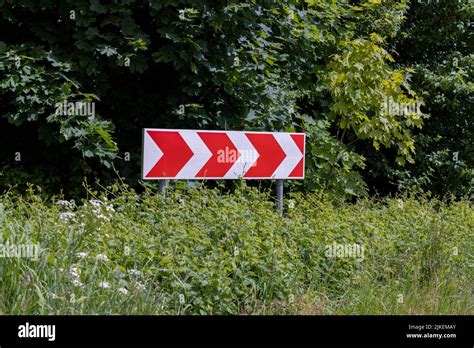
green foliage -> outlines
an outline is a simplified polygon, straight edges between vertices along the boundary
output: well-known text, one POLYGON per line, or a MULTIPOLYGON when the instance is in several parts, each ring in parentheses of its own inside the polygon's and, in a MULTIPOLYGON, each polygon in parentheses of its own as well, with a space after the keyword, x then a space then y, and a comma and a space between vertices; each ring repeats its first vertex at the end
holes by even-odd
POLYGON ((381 115, 380 105, 384 96, 412 104, 418 99, 409 87, 407 69, 394 69, 392 57, 385 50, 385 41, 398 33, 407 6, 405 2, 387 1, 320 1, 184 1, 112 2, 67 0, 58 5, 54 1, 28 2, 3 1, 1 6, 0 33, 12 33, 1 40, 0 49, 5 52, 1 80, 5 86, 0 92, 5 104, 0 107, 1 115, 10 121, 29 119, 41 128, 40 143, 68 141, 55 158, 39 158, 55 166, 68 165, 67 174, 77 177, 105 172, 93 160, 99 157, 106 166, 115 157, 115 166, 133 182, 139 172, 141 127, 202 128, 295 131, 318 124, 320 134, 309 129, 308 147, 318 151, 308 153, 307 185, 348 197, 366 192, 359 171, 365 160, 351 143, 358 139, 369 139, 373 145, 372 153, 381 146, 396 148, 398 162, 412 161, 414 146, 410 129, 421 125, 421 115, 401 117, 381 115), (50 116, 49 107, 59 100, 76 97, 96 100, 101 117, 82 119, 71 117, 60 120, 50 116), (21 48, 30 63, 19 69, 14 68, 11 61, 21 48), (132 161, 124 162, 119 159, 124 151, 131 154, 132 161), (28 79, 19 90, 8 84, 28 79), (34 78, 25 77, 25 69, 32 70, 34 78), (49 127, 40 126, 45 118, 49 127), (30 25, 21 25, 27 17, 30 25), (322 149, 321 138, 328 147, 322 149), (114 125, 117 133, 111 133, 114 125))
POLYGON ((400 103, 414 104, 416 100, 403 95, 403 87, 408 88, 402 71, 392 71, 386 61, 393 61, 392 57, 384 50, 374 43, 383 41, 377 34, 371 34, 372 41, 356 40, 349 43, 346 51, 340 56, 336 56, 334 61, 330 65, 331 71, 329 75, 332 95, 335 101, 331 110, 342 117, 339 124, 342 129, 351 128, 359 139, 372 139, 374 148, 378 150, 381 144, 387 147, 397 146, 398 155, 397 160, 402 163, 406 160, 413 162, 411 155, 414 150, 414 143, 408 128, 415 126, 421 127, 422 123, 421 115, 414 113, 409 113, 400 116, 389 113, 384 113, 380 107, 387 98, 400 103))
POLYGON ((423 111, 430 115, 422 130, 417 130, 413 136, 417 149, 414 159, 415 163, 404 167, 393 165, 391 160, 392 154, 388 153, 378 156, 367 156, 368 162, 367 175, 369 182, 373 183, 375 178, 380 184, 371 184, 381 191, 388 180, 400 189, 409 189, 415 186, 439 195, 454 193, 458 195, 468 195, 473 193, 474 183, 474 156, 473 147, 474 131, 472 119, 473 72, 472 35, 471 21, 474 7, 471 1, 411 1, 407 17, 397 36, 391 43, 392 49, 398 51, 397 64, 415 70, 411 80, 412 89, 424 99, 423 111))
POLYGON ((38 122, 39 136, 47 145, 57 145, 67 141, 71 141, 71 147, 80 151, 84 157, 98 157, 106 163, 106 159, 113 159, 117 150, 116 144, 112 140, 109 133, 113 130, 111 122, 102 120, 95 115, 58 115, 57 104, 64 103, 64 101, 88 103, 99 100, 95 95, 79 93, 79 84, 66 76, 71 70, 70 64, 58 61, 51 53, 39 48, 35 48, 29 51, 24 47, 12 47, 0 53, 0 71, 1 75, 0 86, 2 94, 6 101, 1 107, 6 111, 4 117, 12 124, 19 126, 25 122, 38 122))
POLYGON ((472 239, 469 234, 474 228, 473 205, 467 201, 446 203, 421 197, 388 199, 378 202, 363 200, 356 204, 336 203, 315 195, 296 194, 285 203, 286 216, 280 217, 267 194, 241 185, 233 194, 222 194, 219 189, 209 190, 169 187, 164 199, 149 188, 140 196, 123 186, 113 186, 97 192, 90 190, 88 200, 76 203, 42 198, 31 191, 26 197, 7 194, 0 198, 0 233, 2 245, 36 243, 43 249, 36 261, 24 258, 0 258, 0 314, 256 314, 260 313, 367 314, 451 314, 472 313, 472 239), (328 256, 326 247, 334 243, 345 244, 357 243, 364 248, 363 258, 328 256), (397 303, 399 293, 407 299, 404 304, 397 303))
POLYGON ((343 198, 347 197, 362 196, 366 195, 366 186, 363 179, 357 170, 365 168, 364 158, 356 153, 348 149, 343 143, 339 141, 328 132, 329 125, 329 121, 315 121, 308 117, 303 124, 305 133, 310 140, 306 146, 306 151, 311 154, 306 160, 306 175, 312 179, 304 184, 307 188, 313 190, 322 189, 334 195, 334 197, 339 197, 343 198))

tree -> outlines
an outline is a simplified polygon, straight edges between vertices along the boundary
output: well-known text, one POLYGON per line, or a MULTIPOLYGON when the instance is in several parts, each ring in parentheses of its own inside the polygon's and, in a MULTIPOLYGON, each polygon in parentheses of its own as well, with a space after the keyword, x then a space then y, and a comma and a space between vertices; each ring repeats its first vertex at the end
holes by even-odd
MULTIPOLYGON (((104 176, 108 173, 99 163, 108 167, 113 163, 133 182, 138 178, 142 127, 249 129, 288 131, 302 130, 308 133, 307 188, 325 188, 343 197, 365 194, 366 186, 358 170, 364 167, 365 160, 351 143, 358 139, 370 140, 375 150, 381 146, 395 148, 398 162, 411 161, 415 146, 409 129, 421 126, 423 115, 412 113, 393 115, 379 107, 388 98, 411 105, 418 101, 408 84, 409 69, 394 69, 394 60, 387 50, 386 40, 394 36, 402 23, 406 2, 373 0, 365 1, 308 0, 304 1, 130 1, 68 0, 60 2, 43 0, 39 1, 1 1, 0 32, 10 34, 1 38, 0 53, 1 116, 12 125, 7 128, 12 134, 20 128, 25 147, 40 149, 29 163, 30 169, 44 163, 59 170, 47 176, 63 180, 72 173, 78 181, 83 175, 104 176), (57 113, 58 108, 70 102, 95 103, 97 113, 84 115, 78 112, 57 113), (131 154, 131 162, 123 161, 125 151, 131 154)), ((19 145, 17 136, 6 147, 10 152, 19 145)), ((4 172, 12 173, 13 164, 4 160, 4 172)), ((7 182, 15 180, 9 174, 7 182)))
POLYGON ((474 62, 472 52, 472 30, 470 20, 473 13, 473 5, 470 1, 411 1, 404 23, 399 33, 391 43, 392 49, 397 52, 397 62, 398 66, 415 70, 411 80, 412 88, 423 98, 423 109, 430 116, 422 130, 415 132, 413 137, 417 146, 415 163, 403 167, 394 165, 390 160, 392 154, 388 152, 371 157, 368 162, 367 178, 379 190, 383 190, 383 185, 389 181, 393 183, 393 189, 406 189, 416 186, 440 196, 450 192, 459 195, 472 194, 474 185, 474 161, 473 142, 474 124, 472 120, 472 97, 474 89, 472 77, 474 62))

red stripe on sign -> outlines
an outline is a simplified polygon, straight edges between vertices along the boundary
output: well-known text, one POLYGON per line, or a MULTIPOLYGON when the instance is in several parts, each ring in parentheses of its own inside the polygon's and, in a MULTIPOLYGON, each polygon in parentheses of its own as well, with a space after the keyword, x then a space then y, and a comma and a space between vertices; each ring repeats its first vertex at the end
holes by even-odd
MULTIPOLYGON (((304 169, 303 165, 304 161, 304 157, 298 162, 298 163, 289 175, 289 177, 303 177, 304 175, 304 169)), ((305 139, 304 135, 300 134, 291 134, 291 136, 293 140, 303 155, 304 156, 304 143, 305 139)))
POLYGON ((286 158, 286 154, 281 147, 272 134, 244 133, 255 148, 259 155, 255 165, 250 168, 244 176, 245 177, 271 177, 281 163, 286 158))
POLYGON ((239 157, 239 153, 237 149, 230 139, 227 134, 223 133, 203 132, 198 132, 198 134, 209 149, 211 151, 212 155, 206 163, 196 175, 196 177, 223 177, 230 169, 239 157))
POLYGON ((289 175, 289 177, 303 177, 303 160, 302 158, 289 175))
POLYGON ((187 162, 191 159, 194 154, 193 152, 178 132, 147 131, 148 134, 153 140, 163 153, 163 155, 147 175, 145 177, 175 177, 187 162))
POLYGON ((293 140, 298 147, 302 154, 304 155, 304 144, 305 138, 303 134, 292 134, 290 135, 293 140))

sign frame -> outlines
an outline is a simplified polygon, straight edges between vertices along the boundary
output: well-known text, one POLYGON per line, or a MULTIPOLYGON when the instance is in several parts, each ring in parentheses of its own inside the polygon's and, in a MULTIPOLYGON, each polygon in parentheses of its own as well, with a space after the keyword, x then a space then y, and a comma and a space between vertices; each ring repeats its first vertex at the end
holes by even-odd
POLYGON ((306 142, 306 133, 290 132, 280 132, 258 131, 246 131, 224 130, 211 130, 189 129, 175 129, 153 128, 142 128, 142 147, 141 156, 142 154, 141 163, 141 180, 198 180, 265 180, 301 180, 305 178, 305 164, 306 142), (268 134, 273 135, 277 133, 280 133, 292 135, 298 135, 303 136, 303 144, 302 161, 303 171, 302 176, 294 177, 285 177, 283 178, 274 176, 270 177, 247 177, 243 176, 235 177, 217 177, 213 176, 207 177, 186 178, 174 177, 153 177, 149 178, 145 177, 144 167, 145 161, 145 141, 146 131, 153 130, 163 132, 188 132, 211 133, 222 133, 226 134, 231 133, 268 134))

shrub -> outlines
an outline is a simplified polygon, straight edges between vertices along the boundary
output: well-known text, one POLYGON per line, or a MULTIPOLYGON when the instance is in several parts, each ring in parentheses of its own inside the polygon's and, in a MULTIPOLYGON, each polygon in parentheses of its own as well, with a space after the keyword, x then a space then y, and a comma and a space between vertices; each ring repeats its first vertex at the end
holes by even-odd
POLYGON ((286 215, 280 218, 269 195, 243 185, 231 193, 222 193, 219 188, 211 189, 169 187, 165 198, 148 188, 141 194, 116 186, 100 192, 89 191, 90 198, 78 204, 53 198, 50 202, 30 192, 27 198, 6 193, 0 199, 0 230, 3 243, 38 243, 43 249, 37 261, 24 258, 0 258, 0 312, 8 314, 213 314, 318 312, 327 313, 472 313, 472 232, 474 228, 474 215, 471 203, 465 200, 447 203, 422 197, 387 198, 381 201, 362 200, 355 204, 337 203, 315 194, 295 194, 286 203, 286 215), (364 258, 326 256, 326 247, 334 242, 344 244, 356 243, 365 248, 364 258), (400 292, 408 300, 406 305, 397 304, 397 296, 400 292))

